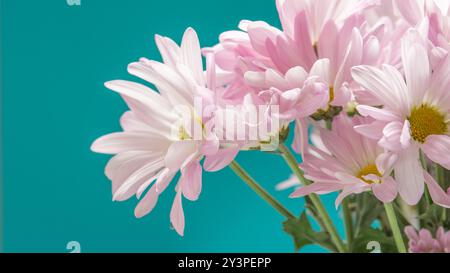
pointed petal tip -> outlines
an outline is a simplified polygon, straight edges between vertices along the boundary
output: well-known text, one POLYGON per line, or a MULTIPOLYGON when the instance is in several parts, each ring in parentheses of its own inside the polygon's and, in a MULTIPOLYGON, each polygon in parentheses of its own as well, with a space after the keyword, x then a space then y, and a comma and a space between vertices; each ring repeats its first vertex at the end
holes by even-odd
POLYGON ((190 35, 194 36, 194 38, 198 37, 197 33, 193 27, 190 27, 186 28, 186 29, 184 33, 183 40, 186 38, 192 36, 190 35))
POLYGON ((91 144, 90 149, 93 152, 102 154, 103 153, 101 148, 102 144, 101 146, 100 144, 104 138, 104 136, 98 138, 91 144))

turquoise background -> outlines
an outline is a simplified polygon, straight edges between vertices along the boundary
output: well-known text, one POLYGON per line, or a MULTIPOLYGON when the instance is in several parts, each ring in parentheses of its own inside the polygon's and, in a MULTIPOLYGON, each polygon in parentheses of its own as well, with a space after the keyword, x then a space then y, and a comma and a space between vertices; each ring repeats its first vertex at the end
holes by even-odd
MULTIPOLYGON (((4 195, 4 252, 68 252, 65 248, 68 241, 79 241, 84 252, 293 252, 293 242, 282 230, 282 217, 255 194, 228 169, 218 173, 205 173, 202 196, 198 202, 183 201, 187 224, 184 238, 180 237, 170 228, 169 213, 174 195, 173 186, 163 195, 154 211, 142 220, 134 219, 133 212, 136 200, 119 203, 112 203, 110 183, 104 175, 103 170, 109 156, 94 154, 88 149, 93 140, 104 134, 119 130, 118 119, 127 108, 120 97, 103 87, 103 82, 114 79, 135 79, 126 72, 127 64, 143 56, 160 60, 152 36, 157 33, 172 37, 179 42, 185 27, 192 26, 198 31, 203 47, 215 44, 220 33, 226 30, 235 29, 240 19, 263 20, 279 26, 274 0, 222 0, 158 1, 138 0, 118 1, 82 0, 82 6, 68 6, 65 0, 28 1, 22 0, 1 0, 2 60, 3 183, 4 195)), ((294 212, 300 213, 304 201, 287 199, 289 192, 275 192, 274 185, 289 177, 289 171, 279 156, 247 152, 239 156, 239 160, 258 181, 294 212)), ((334 196, 325 198, 327 206, 337 221, 337 213, 333 207, 334 196)), ((322 251, 319 247, 311 246, 302 251, 322 251)))

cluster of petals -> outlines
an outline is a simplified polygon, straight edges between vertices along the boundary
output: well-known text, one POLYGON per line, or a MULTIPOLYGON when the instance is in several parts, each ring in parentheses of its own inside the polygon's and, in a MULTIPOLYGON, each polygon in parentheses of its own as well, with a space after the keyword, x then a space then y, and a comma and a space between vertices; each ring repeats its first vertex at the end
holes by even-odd
MULTIPOLYGON (((153 86, 156 90, 139 83, 119 80, 106 83, 106 87, 120 94, 130 109, 120 119, 122 131, 101 137, 92 144, 92 151, 114 155, 106 167, 106 175, 112 182, 113 200, 123 201, 135 196, 140 200, 134 212, 137 217, 143 217, 152 211, 161 195, 175 177, 179 175, 170 217, 173 227, 180 235, 184 234, 185 222, 182 199, 197 200, 202 190, 202 171, 218 171, 229 165, 241 150, 259 149, 276 139, 291 126, 295 126, 292 148, 304 157, 300 167, 312 184, 297 188, 291 197, 301 197, 312 193, 323 194, 340 191, 336 205, 349 195, 370 191, 382 202, 390 203, 399 195, 408 205, 417 205, 427 187, 433 202, 444 207, 450 207, 450 190, 443 189, 423 167, 423 162, 432 162, 450 170, 450 12, 448 0, 275 0, 282 28, 275 27, 263 21, 242 20, 236 29, 220 34, 218 45, 201 48, 196 32, 190 28, 186 30, 180 46, 169 38, 156 35, 155 40, 162 57, 162 62, 143 58, 129 65, 128 72, 153 86), (255 139, 247 133, 253 129, 263 127, 261 121, 254 123, 247 118, 246 111, 253 107, 263 108, 265 123, 278 130, 264 133, 255 139), (215 118, 223 115, 243 124, 245 133, 240 138, 235 130, 217 123, 215 118), (313 135, 311 143, 308 137, 312 126, 313 135), (229 112, 227 106, 240 106, 229 112), (199 111, 198 102, 204 107, 199 111), (269 111, 276 106, 277 111, 269 111)), ((409 230, 414 246, 423 245, 421 235, 415 235, 409 230)), ((291 179, 286 185, 297 185, 298 181, 291 179)))
POLYGON ((418 233, 415 228, 411 226, 405 227, 405 233, 409 240, 409 253, 450 253, 450 233, 448 230, 446 233, 443 227, 439 227, 436 233, 436 235, 434 238, 430 231, 426 229, 421 229, 418 233))

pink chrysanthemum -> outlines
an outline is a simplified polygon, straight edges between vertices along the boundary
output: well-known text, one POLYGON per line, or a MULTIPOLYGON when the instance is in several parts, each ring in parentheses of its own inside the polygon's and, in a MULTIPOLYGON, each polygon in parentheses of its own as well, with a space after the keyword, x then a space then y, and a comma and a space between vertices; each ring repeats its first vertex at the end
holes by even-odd
POLYGON ((450 132, 449 128, 450 110, 450 95, 448 91, 450 87, 450 57, 446 57, 434 71, 431 66, 427 50, 418 33, 411 29, 402 42, 402 59, 406 82, 400 70, 385 64, 382 69, 369 66, 361 66, 353 68, 353 76, 355 80, 382 103, 383 108, 361 105, 357 109, 362 115, 373 117, 376 121, 370 124, 358 126, 355 128, 367 137, 378 140, 379 145, 391 152, 398 154, 398 160, 395 166, 395 176, 398 183, 398 189, 401 196, 409 205, 416 205, 424 192, 424 180, 427 185, 434 202, 442 206, 450 207, 450 195, 444 192, 429 174, 423 170, 419 159, 420 151, 423 151, 428 158, 450 170, 450 161, 448 155, 450 151, 450 132))
POLYGON ((396 184, 394 180, 390 175, 392 168, 392 163, 396 160, 395 155, 387 156, 383 153, 383 149, 378 146, 376 141, 366 138, 354 131, 354 127, 362 123, 363 119, 357 118, 351 119, 343 115, 338 116, 334 119, 332 132, 325 129, 319 129, 320 137, 320 142, 315 144, 316 147, 310 147, 308 152, 305 153, 304 160, 300 167, 305 173, 305 177, 314 182, 310 185, 301 187, 292 194, 291 197, 301 197, 312 193, 323 194, 338 191, 342 191, 336 201, 336 207, 347 196, 351 194, 355 194, 371 190, 380 201, 388 203, 393 201, 397 194, 396 184))
POLYGON ((435 239, 429 230, 423 229, 417 232, 415 228, 411 226, 405 227, 405 233, 409 239, 409 253, 450 253, 450 232, 445 232, 443 228, 441 227, 437 230, 435 239))

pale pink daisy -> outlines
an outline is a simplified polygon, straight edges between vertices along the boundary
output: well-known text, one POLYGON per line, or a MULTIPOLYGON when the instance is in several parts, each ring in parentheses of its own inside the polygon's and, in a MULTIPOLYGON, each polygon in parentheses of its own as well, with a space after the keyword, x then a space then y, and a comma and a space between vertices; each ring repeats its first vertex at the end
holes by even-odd
POLYGON ((409 240, 409 253, 450 253, 450 232, 445 232, 443 227, 439 227, 436 233, 436 237, 434 238, 430 231, 426 229, 421 229, 418 233, 415 228, 411 226, 405 227, 405 233, 409 240))
POLYGON ((311 193, 322 194, 326 194, 337 191, 341 191, 336 200, 336 207, 348 195, 361 193, 367 191, 372 191, 377 198, 383 202, 389 203, 393 201, 397 195, 396 182, 391 176, 392 164, 396 159, 395 155, 384 154, 384 150, 378 146, 376 141, 366 138, 354 131, 354 127, 364 122, 363 118, 355 118, 351 119, 342 114, 334 119, 332 131, 319 128, 320 141, 315 140, 315 147, 310 147, 304 156, 304 160, 300 167, 304 172, 307 179, 313 181, 311 185, 299 187, 290 197, 302 197, 311 193))
POLYGON ((202 169, 200 162, 204 155, 217 153, 218 143, 214 138, 208 139, 209 134, 202 125, 205 121, 202 114, 194 108, 195 100, 199 98, 204 104, 213 103, 213 93, 206 88, 206 83, 198 38, 194 30, 189 28, 185 32, 181 47, 168 38, 156 36, 156 41, 165 63, 142 59, 138 62, 130 64, 128 68, 129 72, 155 85, 159 93, 141 84, 119 80, 106 83, 106 87, 120 94, 130 108, 120 119, 123 132, 115 133, 101 137, 92 144, 92 151, 107 154, 115 154, 106 167, 105 173, 112 183, 113 200, 120 201, 126 200, 135 194, 140 201, 135 210, 135 215, 140 218, 150 213, 157 203, 158 197, 167 187, 176 174, 181 170, 181 176, 176 186, 176 195, 170 215, 172 225, 181 236, 184 232, 185 222, 181 196, 193 201, 198 199, 202 186, 202 169), (201 137, 194 136, 195 128, 199 130, 201 137), (175 111, 182 105, 187 112, 175 111))
POLYGON ((362 115, 373 117, 376 121, 367 125, 357 126, 356 129, 367 137, 378 140, 379 145, 391 152, 398 154, 398 160, 395 165, 395 175, 400 195, 410 205, 416 205, 424 192, 424 180, 427 185, 434 202, 442 206, 450 207, 450 195, 443 191, 430 175, 422 169, 419 157, 420 151, 423 151, 428 158, 448 169, 450 168, 450 133, 449 129, 450 105, 450 95, 448 91, 450 87, 450 57, 446 57, 436 69, 432 70, 427 50, 417 31, 411 29, 402 42, 402 59, 406 82, 400 71, 389 65, 384 65, 382 69, 369 66, 361 66, 353 68, 353 76, 356 81, 382 102, 383 108, 361 105, 357 109, 362 115))

